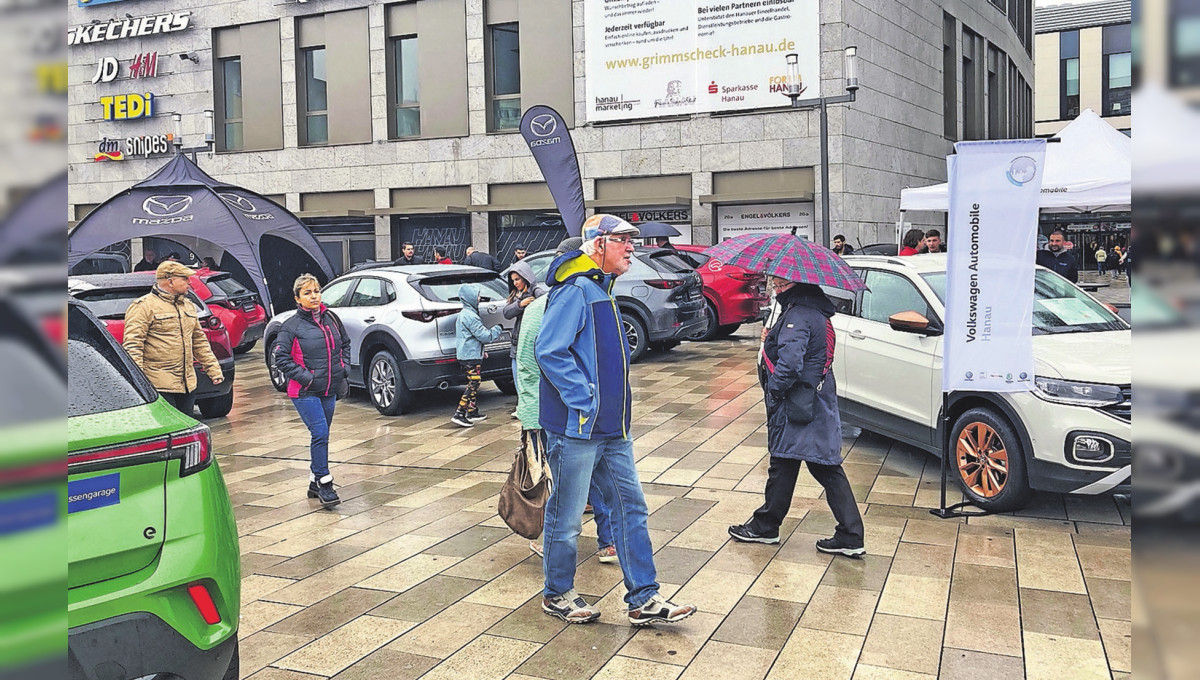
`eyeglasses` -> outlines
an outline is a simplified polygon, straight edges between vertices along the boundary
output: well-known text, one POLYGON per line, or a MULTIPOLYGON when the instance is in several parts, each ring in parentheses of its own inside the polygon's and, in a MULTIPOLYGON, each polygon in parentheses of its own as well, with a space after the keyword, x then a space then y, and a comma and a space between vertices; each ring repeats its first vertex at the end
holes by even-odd
POLYGON ((620 243, 626 245, 630 244, 632 241, 632 237, 627 237, 610 236, 606 238, 609 242, 620 243))

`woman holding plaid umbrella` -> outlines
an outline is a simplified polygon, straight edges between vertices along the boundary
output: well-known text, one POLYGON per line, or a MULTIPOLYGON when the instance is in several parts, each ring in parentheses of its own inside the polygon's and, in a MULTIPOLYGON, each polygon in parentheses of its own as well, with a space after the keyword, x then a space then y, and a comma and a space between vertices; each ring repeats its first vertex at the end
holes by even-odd
POLYGON ((819 286, 825 285, 855 291, 866 286, 836 254, 803 239, 788 235, 746 235, 706 250, 707 254, 722 261, 766 273, 779 310, 763 344, 761 378, 765 394, 770 462, 764 503, 745 524, 728 527, 730 536, 739 542, 779 543, 779 528, 789 510, 802 461, 821 486, 837 523, 834 536, 816 541, 817 551, 848 556, 864 555, 864 526, 852 489, 842 467, 841 425, 832 366, 836 343, 832 322, 835 307, 819 286))

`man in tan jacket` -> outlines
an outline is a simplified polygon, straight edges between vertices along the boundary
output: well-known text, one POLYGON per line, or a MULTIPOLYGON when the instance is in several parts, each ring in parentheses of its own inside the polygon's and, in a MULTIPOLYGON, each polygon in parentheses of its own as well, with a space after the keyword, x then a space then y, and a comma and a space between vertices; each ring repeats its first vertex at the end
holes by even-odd
POLYGON ((198 360, 215 385, 225 380, 220 365, 198 320, 198 309, 186 296, 193 270, 175 261, 164 261, 156 269, 156 284, 150 293, 130 303, 125 316, 123 346, 130 356, 164 398, 184 414, 190 416, 194 407, 198 380, 192 363, 198 360))

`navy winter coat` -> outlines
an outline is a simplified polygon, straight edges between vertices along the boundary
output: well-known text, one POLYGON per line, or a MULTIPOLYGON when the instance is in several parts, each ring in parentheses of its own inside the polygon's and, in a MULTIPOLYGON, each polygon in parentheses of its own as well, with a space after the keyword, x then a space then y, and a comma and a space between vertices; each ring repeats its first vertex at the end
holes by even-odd
POLYGON ((288 378, 287 393, 289 397, 308 396, 336 396, 343 382, 347 381, 350 362, 350 340, 343 327, 332 311, 323 305, 317 311, 309 311, 301 308, 283 323, 272 347, 275 366, 288 378))
POLYGON ((782 314, 771 329, 764 344, 764 350, 775 371, 767 374, 766 397, 769 454, 776 457, 801 460, 826 465, 835 465, 841 463, 841 428, 833 369, 824 375, 824 384, 817 393, 813 421, 803 426, 788 420, 784 406, 784 397, 802 382, 814 385, 820 383, 826 360, 826 337, 827 321, 835 313, 835 307, 824 294, 804 286, 796 286, 779 295, 777 299, 783 309, 782 314))

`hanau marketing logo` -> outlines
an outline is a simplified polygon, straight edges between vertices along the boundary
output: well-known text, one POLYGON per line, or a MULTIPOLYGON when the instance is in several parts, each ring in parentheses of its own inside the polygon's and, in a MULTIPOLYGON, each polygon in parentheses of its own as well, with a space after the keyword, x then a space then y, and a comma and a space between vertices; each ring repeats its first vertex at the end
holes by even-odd
POLYGON ((158 217, 171 217, 186 211, 191 205, 193 201, 192 196, 180 195, 161 195, 148 197, 141 206, 145 213, 158 217))
POLYGON ((1036 161, 1032 158, 1025 156, 1020 156, 1013 160, 1006 174, 1009 181, 1016 186, 1022 186, 1032 180, 1036 176, 1037 168, 1036 161))
POLYGON ((553 134, 557 128, 557 123, 555 117, 550 114, 544 114, 534 117, 530 122, 530 127, 533 134, 539 137, 547 137, 553 134))

